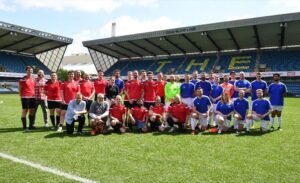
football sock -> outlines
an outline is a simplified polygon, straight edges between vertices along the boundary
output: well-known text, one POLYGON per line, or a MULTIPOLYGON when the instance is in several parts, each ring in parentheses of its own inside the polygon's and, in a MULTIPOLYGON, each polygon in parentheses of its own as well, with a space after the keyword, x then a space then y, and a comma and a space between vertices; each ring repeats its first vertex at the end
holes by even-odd
POLYGON ((196 119, 195 118, 191 118, 191 126, 192 130, 195 130, 196 123, 196 119))
POLYGON ((282 128, 281 127, 282 119, 281 117, 278 117, 278 127, 282 128))
POLYGON ((55 124, 56 128, 60 122, 60 116, 56 116, 56 126, 55 124))
POLYGON ((246 119, 246 130, 249 131, 250 129, 250 127, 252 120, 248 119, 246 119))
POLYGON ((55 124, 55 116, 54 115, 50 115, 50 120, 54 128, 55 124))
POLYGON ((21 120, 22 121, 23 129, 26 129, 26 117, 22 117, 21 120))
POLYGON ((275 126, 274 125, 274 118, 271 117, 271 127, 275 126))

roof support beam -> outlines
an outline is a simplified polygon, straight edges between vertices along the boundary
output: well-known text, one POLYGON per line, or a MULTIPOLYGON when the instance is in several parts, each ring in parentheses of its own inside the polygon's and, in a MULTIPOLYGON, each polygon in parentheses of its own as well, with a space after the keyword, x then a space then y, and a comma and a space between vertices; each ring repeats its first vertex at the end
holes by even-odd
POLYGON ((30 36, 25 38, 10 44, 6 45, 5 44, 2 48, 1 46, 0 49, 4 49, 8 48, 12 46, 20 43, 28 40, 34 38, 34 36, 30 36))
POLYGON ((221 49, 211 36, 207 33, 206 34, 207 38, 209 39, 212 44, 216 47, 219 52, 221 49))
POLYGON ((115 45, 125 50, 134 54, 135 55, 139 55, 137 56, 142 57, 144 56, 139 53, 131 49, 125 47, 117 43, 112 43, 115 45))
POLYGON ((260 48, 261 46, 260 38, 258 32, 257 27, 255 24, 253 27, 255 35, 255 36, 257 43, 257 48, 260 48))
POLYGON ((26 47, 20 50, 17 50, 17 52, 22 52, 36 47, 49 43, 53 41, 54 40, 49 40, 42 42, 38 44, 30 46, 31 47, 26 47))
POLYGON ((132 41, 128 41, 128 42, 136 47, 138 47, 138 48, 143 50, 144 51, 149 53, 153 56, 155 56, 157 55, 153 52, 137 44, 132 41))
POLYGON ((230 28, 228 28, 227 31, 229 34, 235 45, 238 51, 240 48, 240 47, 237 41, 236 40, 236 39, 233 34, 230 28))
POLYGON ((44 52, 48 52, 48 51, 52 50, 65 46, 69 45, 67 44, 63 45, 61 45, 57 46, 57 45, 48 49, 40 51, 41 52, 33 53, 35 54, 39 54, 44 52))
POLYGON ((194 42, 186 35, 184 34, 181 35, 191 44, 200 52, 203 52, 203 50, 194 42))
POLYGON ((10 31, 1 35, 0 34, 0 38, 4 37, 10 34, 10 31))
POLYGON ((154 43, 148 39, 144 39, 145 41, 153 46, 166 53, 168 54, 166 55, 170 55, 170 52, 165 49, 154 43))
POLYGON ((286 31, 287 24, 288 23, 284 22, 280 24, 281 29, 281 33, 280 46, 279 44, 280 47, 284 46, 285 38, 285 29, 286 31))
POLYGON ((172 45, 177 49, 184 54, 186 54, 186 51, 180 47, 176 44, 174 43, 166 37, 164 37, 165 41, 166 41, 170 44, 172 45))
MULTIPOLYGON (((98 46, 108 50, 116 53, 120 55, 122 55, 128 58, 132 57, 128 55, 119 51, 115 50, 103 45, 96 45, 98 46)), ((103 52, 106 54, 108 53, 103 52)), ((110 55, 112 54, 107 54, 110 55)))

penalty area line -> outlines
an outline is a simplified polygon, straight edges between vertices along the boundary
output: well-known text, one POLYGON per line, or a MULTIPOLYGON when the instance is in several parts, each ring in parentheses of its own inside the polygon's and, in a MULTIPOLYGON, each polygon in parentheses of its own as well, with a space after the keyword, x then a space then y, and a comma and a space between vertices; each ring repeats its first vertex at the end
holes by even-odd
POLYGON ((98 183, 98 182, 84 178, 74 175, 58 170, 54 168, 47 167, 40 164, 36 163, 21 159, 17 157, 15 157, 11 155, 3 153, 0 152, 0 156, 1 158, 11 160, 11 161, 23 164, 37 169, 43 171, 47 172, 60 176, 65 177, 65 178, 77 181, 84 183, 98 183))

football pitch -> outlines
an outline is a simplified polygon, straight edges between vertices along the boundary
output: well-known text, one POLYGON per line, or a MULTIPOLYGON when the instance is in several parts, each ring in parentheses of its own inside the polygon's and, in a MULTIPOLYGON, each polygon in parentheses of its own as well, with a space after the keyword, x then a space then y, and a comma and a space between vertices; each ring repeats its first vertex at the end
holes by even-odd
MULTIPOLYGON (((255 129, 249 134, 242 133, 238 135, 231 133, 218 135, 204 132, 194 136, 189 133, 181 134, 177 133, 173 134, 153 132, 144 134, 133 133, 90 136, 88 127, 84 129, 85 134, 82 136, 78 135, 68 136, 64 133, 60 133, 43 126, 41 110, 39 107, 36 123, 37 131, 23 132, 20 119, 21 111, 20 99, 18 95, 7 95, 1 94, 0 99, 0 152, 28 161, 84 178, 98 182, 222 182, 300 182, 300 104, 300 98, 286 98, 283 114, 283 131, 276 130, 263 134, 258 131, 259 124, 255 123, 255 129)), ((0 182, 74 182, 74 180, 25 165, 0 157, 0 182)), ((274 125, 277 129, 277 119, 274 125)))

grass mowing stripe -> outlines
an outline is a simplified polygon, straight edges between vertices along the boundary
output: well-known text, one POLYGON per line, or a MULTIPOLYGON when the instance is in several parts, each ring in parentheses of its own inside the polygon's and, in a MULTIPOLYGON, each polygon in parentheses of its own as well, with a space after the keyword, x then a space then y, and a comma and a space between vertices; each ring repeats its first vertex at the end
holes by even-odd
POLYGON ((63 172, 59 170, 51 168, 35 163, 25 160, 19 158, 3 153, 0 152, 0 157, 6 159, 8 159, 15 162, 27 165, 34 168, 47 172, 64 177, 68 179, 69 179, 85 183, 96 183, 98 182, 94 181, 84 178, 78 176, 63 172))

